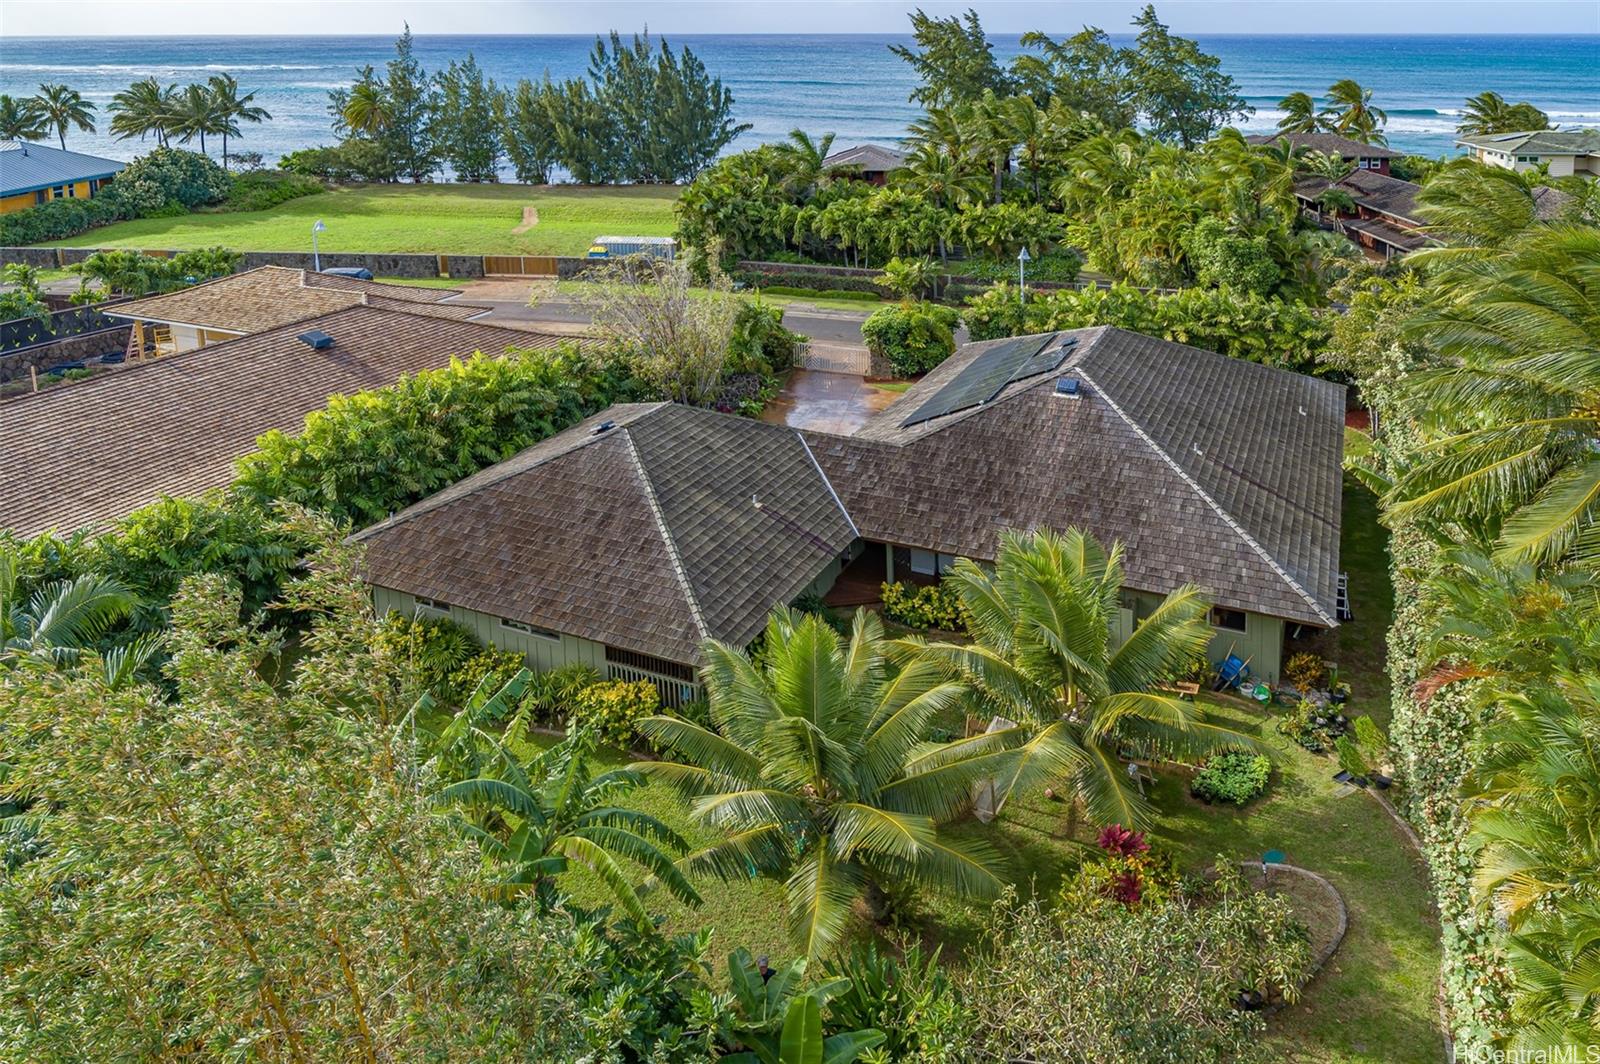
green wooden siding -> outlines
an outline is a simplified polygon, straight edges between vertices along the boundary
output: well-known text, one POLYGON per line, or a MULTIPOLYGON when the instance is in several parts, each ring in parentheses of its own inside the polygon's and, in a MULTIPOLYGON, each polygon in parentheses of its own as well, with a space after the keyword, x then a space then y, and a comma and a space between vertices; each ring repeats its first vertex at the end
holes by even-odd
MULTIPOLYGON (((530 668, 545 671, 572 664, 586 664, 606 676, 607 668, 604 644, 562 633, 555 639, 506 628, 498 618, 452 605, 447 613, 451 619, 476 634, 481 642, 524 655, 530 668)), ((375 608, 379 616, 395 611, 411 617, 419 610, 415 596, 377 586, 373 590, 375 608)), ((440 615, 434 611, 423 608, 423 615, 440 615)))
MULTIPOLYGON (((1281 619, 1245 611, 1246 627, 1243 632, 1213 627, 1213 635, 1207 650, 1207 657, 1213 664, 1221 662, 1230 652, 1249 662, 1252 675, 1276 685, 1280 674, 1284 624, 1281 619)), ((1162 600, 1162 596, 1140 591, 1124 591, 1124 602, 1132 607, 1136 619, 1141 620, 1150 615, 1162 600)))

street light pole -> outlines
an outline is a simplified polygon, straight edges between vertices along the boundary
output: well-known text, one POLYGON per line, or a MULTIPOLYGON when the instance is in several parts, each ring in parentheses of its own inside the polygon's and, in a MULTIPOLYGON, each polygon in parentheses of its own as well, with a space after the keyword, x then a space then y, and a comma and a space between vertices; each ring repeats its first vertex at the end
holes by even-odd
POLYGON ((326 231, 326 227, 323 221, 319 219, 313 225, 311 231, 313 247, 313 266, 314 272, 320 272, 320 259, 318 251, 317 235, 321 232, 326 231))
POLYGON ((1024 244, 1018 256, 1019 270, 1019 304, 1025 303, 1025 270, 1026 264, 1032 259, 1026 246, 1024 244))

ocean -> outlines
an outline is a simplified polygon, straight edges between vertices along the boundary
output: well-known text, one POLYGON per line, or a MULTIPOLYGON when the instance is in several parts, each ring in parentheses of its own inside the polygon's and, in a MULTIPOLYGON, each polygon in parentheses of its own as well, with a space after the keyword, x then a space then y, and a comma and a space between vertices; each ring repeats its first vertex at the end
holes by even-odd
MULTIPOLYGON (((1317 94, 1338 78, 1351 77, 1374 91, 1374 102, 1389 113, 1388 138, 1395 149, 1430 156, 1452 153, 1454 125, 1467 97, 1490 89, 1513 101, 1529 100, 1562 125, 1600 125, 1600 36, 1291 36, 1197 35, 1201 47, 1220 58, 1256 112, 1238 125, 1246 132, 1270 131, 1280 116, 1276 102, 1296 89, 1317 94)), ((126 160, 149 146, 110 137, 105 109, 115 92, 146 76, 181 84, 229 71, 274 117, 229 143, 235 149, 260 151, 269 161, 296 148, 332 143, 326 93, 351 82, 358 66, 383 64, 392 54, 393 37, 198 37, 190 38, 8 38, 0 42, 0 93, 31 96, 42 82, 67 82, 100 108, 99 133, 68 132, 68 147, 126 160)), ((674 46, 688 45, 732 91, 737 120, 752 125, 733 149, 781 139, 795 126, 816 134, 833 131, 839 148, 863 141, 894 142, 919 111, 907 98, 914 81, 907 66, 887 48, 908 38, 885 35, 670 36, 674 46)), ((418 36, 417 55, 430 72, 470 52, 503 87, 523 78, 566 78, 584 73, 594 38, 574 36, 418 36)), ((995 51, 1004 61, 1022 51, 1016 38, 995 38, 995 51)))

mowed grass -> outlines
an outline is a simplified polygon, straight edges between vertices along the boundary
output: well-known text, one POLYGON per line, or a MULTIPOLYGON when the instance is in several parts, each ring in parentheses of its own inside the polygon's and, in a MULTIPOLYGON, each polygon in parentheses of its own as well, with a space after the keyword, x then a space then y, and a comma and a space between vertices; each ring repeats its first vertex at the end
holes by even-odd
POLYGON ((680 190, 674 186, 626 186, 608 187, 428 184, 347 187, 296 199, 262 212, 195 213, 181 217, 141 219, 93 230, 58 243, 75 247, 117 247, 182 250, 221 246, 243 251, 310 251, 312 225, 320 219, 328 228, 317 237, 322 252, 584 255, 595 237, 603 235, 670 236, 675 229, 674 207, 680 190), (539 222, 520 234, 524 206, 536 208, 539 222))

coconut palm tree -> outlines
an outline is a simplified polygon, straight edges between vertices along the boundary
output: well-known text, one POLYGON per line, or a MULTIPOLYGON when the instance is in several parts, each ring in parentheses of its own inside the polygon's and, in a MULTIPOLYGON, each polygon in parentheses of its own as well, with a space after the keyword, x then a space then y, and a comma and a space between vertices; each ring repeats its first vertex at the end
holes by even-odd
POLYGON ((374 138, 388 127, 391 118, 389 101, 384 86, 372 78, 370 68, 366 77, 358 81, 352 88, 341 112, 342 121, 354 133, 374 138))
POLYGON ((1328 90, 1330 105, 1324 113, 1326 128, 1364 143, 1382 146, 1388 143, 1381 129, 1387 123, 1387 112, 1372 105, 1372 91, 1364 88, 1351 78, 1336 81, 1328 90))
POLYGON ((119 581, 92 573, 38 587, 30 597, 21 595, 21 560, 14 545, 0 546, 0 670, 30 656, 66 665, 77 660, 83 650, 91 646, 119 622, 129 616, 138 602, 137 596, 119 581))
POLYGON ((791 130, 786 141, 779 144, 777 149, 792 161, 794 169, 785 182, 791 194, 803 197, 809 194, 821 180, 824 172, 824 162, 830 154, 836 135, 831 131, 815 139, 799 128, 791 130))
POLYGON ((272 117, 264 108, 252 103, 256 93, 248 93, 241 97, 238 93, 238 83, 231 74, 212 75, 209 80, 208 87, 214 108, 221 119, 218 130, 223 138, 223 168, 228 169, 228 136, 240 136, 239 122, 259 123, 272 117))
POLYGON ((1276 127, 1284 133, 1310 133, 1324 130, 1326 126, 1324 119, 1319 113, 1314 98, 1304 92, 1296 91, 1279 101, 1279 107, 1285 114, 1278 122, 1276 127))
POLYGON ((29 98, 19 100, 9 95, 0 95, 0 140, 15 141, 31 141, 40 139, 47 134, 47 126, 35 99, 29 98))
POLYGON ((1543 130, 1550 127, 1549 116, 1526 101, 1511 106, 1499 93, 1488 91, 1469 98, 1465 103, 1457 132, 1468 136, 1543 130))
POLYGON ((39 94, 32 99, 47 128, 52 128, 57 132, 61 149, 65 151, 65 136, 68 128, 73 127, 92 134, 95 130, 93 119, 95 105, 85 100, 76 90, 61 84, 41 84, 39 94))
POLYGON ((1414 318, 1407 332, 1439 353, 1442 365, 1407 378, 1407 393, 1434 433, 1414 464, 1400 474, 1387 494, 1393 516, 1488 521, 1497 529, 1496 556, 1504 561, 1566 562, 1591 570, 1600 567, 1600 454, 1593 445, 1600 433, 1600 229, 1570 224, 1535 224, 1495 246, 1418 251, 1418 264, 1436 269, 1437 305, 1414 318))
POLYGON ((141 139, 153 132, 161 146, 167 146, 172 113, 176 104, 177 90, 175 86, 162 87, 155 78, 151 77, 133 83, 126 89, 116 94, 107 109, 113 113, 110 129, 120 140, 136 136, 141 139))
POLYGON ((1354 167, 1336 152, 1308 151, 1298 159, 1296 167, 1299 171, 1335 181, 1350 173, 1354 167))
MULTIPOLYGON (((644 783, 640 774, 623 768, 594 776, 589 768, 595 744, 592 735, 572 728, 561 742, 524 761, 482 725, 483 720, 502 715, 527 686, 527 670, 490 695, 490 676, 447 726, 428 737, 427 750, 436 770, 445 778, 461 775, 435 793, 434 802, 454 812, 457 826, 478 844, 486 862, 503 871, 497 890, 505 899, 530 895, 546 908, 556 902, 555 878, 576 864, 591 870, 621 907, 640 924, 649 924, 648 914, 624 867, 627 861, 640 866, 682 900, 698 905, 700 898, 661 847, 686 848, 681 837, 649 814, 619 807, 616 800, 644 783)), ((427 713, 414 710, 403 726, 402 735, 427 713)), ((431 698, 418 703, 421 710, 431 709, 431 698)))
POLYGON ((169 118, 169 133, 179 139, 181 143, 188 143, 198 136, 202 155, 206 152, 206 135, 223 133, 228 121, 220 111, 216 100, 207 86, 196 83, 188 85, 174 98, 169 118))
POLYGON ((1445 239, 1458 251, 1432 257, 1476 257, 1478 249, 1498 247, 1542 222, 1530 179, 1518 171, 1497 167, 1485 167, 1471 159, 1458 159, 1442 167, 1429 179, 1417 197, 1417 205, 1431 232, 1445 239))
POLYGON ((1107 550, 1085 531, 1004 532, 993 571, 962 559, 945 579, 955 588, 965 609, 970 642, 911 643, 918 660, 934 663, 972 686, 985 712, 1020 722, 1034 734, 1033 746, 1065 768, 1068 785, 1096 823, 1138 826, 1148 822, 1150 810, 1142 798, 1128 789, 1118 750, 1130 748, 1148 756, 1201 756, 1224 748, 1254 746, 1251 739, 1210 721, 1200 707, 1159 689, 1203 655, 1209 641, 1208 607, 1197 588, 1186 586, 1169 593, 1118 647, 1111 636, 1123 594, 1122 547, 1107 550))
POLYGON ((851 918, 852 905, 864 895, 875 912, 883 911, 885 889, 902 883, 990 897, 1000 889, 999 856, 986 842, 945 835, 940 826, 969 810, 974 783, 1001 773, 1016 775, 1021 729, 943 745, 927 741, 933 722, 959 707, 968 692, 931 661, 894 662, 877 617, 858 610, 847 640, 818 617, 778 608, 770 619, 758 657, 714 640, 703 645, 712 728, 665 715, 645 719, 638 730, 677 759, 632 766, 688 795, 695 818, 726 833, 720 841, 679 861, 679 868, 739 882, 757 873, 785 878, 790 926, 803 956, 814 958, 839 940, 851 918))

